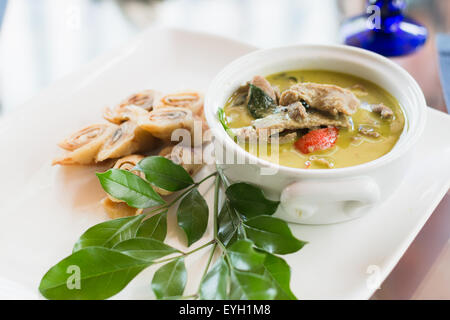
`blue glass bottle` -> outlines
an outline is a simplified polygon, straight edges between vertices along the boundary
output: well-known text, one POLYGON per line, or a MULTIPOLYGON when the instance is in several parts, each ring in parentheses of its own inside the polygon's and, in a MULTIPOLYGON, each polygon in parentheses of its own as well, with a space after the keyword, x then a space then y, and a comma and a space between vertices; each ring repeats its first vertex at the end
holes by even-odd
POLYGON ((412 19, 404 16, 404 10, 406 6, 405 0, 368 0, 366 13, 346 20, 341 27, 341 33, 344 40, 345 44, 370 50, 389 57, 406 55, 412 53, 425 44, 428 33, 425 27, 412 19))

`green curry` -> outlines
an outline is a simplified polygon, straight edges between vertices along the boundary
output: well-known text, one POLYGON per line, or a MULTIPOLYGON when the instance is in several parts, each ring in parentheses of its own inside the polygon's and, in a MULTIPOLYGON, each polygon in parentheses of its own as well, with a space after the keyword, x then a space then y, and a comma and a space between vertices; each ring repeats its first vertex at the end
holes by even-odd
MULTIPOLYGON (((396 99, 386 91, 370 81, 346 74, 319 70, 299 70, 279 73, 267 76, 266 80, 278 91, 277 98, 284 92, 297 84, 307 83, 322 84, 331 84, 348 90, 359 102, 358 108, 351 114, 345 116, 350 120, 350 125, 346 127, 336 126, 338 130, 337 140, 331 147, 313 151, 305 154, 296 147, 296 142, 304 135, 320 127, 297 129, 295 139, 285 142, 280 139, 279 152, 273 152, 269 143, 267 152, 263 152, 247 141, 240 141, 239 144, 249 152, 263 159, 286 166, 298 168, 339 168, 352 166, 368 162, 383 156, 393 148, 405 128, 405 115, 396 99), (390 113, 390 117, 384 117, 384 113, 374 112, 373 105, 383 105, 390 113)), ((232 94, 224 108, 224 124, 229 127, 232 131, 239 128, 250 128, 255 125, 254 118, 248 106, 248 84, 247 87, 242 87, 232 94)), ((302 104, 307 107, 308 112, 314 112, 314 104, 310 107, 301 99, 302 104)), ((272 108, 270 112, 281 112, 272 108)), ((292 129, 286 132, 293 133, 292 129)))

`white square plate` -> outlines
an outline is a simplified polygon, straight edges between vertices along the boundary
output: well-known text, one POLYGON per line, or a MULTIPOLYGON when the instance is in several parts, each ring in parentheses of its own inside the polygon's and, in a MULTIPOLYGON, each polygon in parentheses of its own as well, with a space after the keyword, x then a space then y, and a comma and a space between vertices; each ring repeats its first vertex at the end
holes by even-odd
MULTIPOLYGON (((73 167, 69 168, 51 167, 51 159, 59 152, 56 143, 74 130, 91 123, 100 122, 103 106, 114 104, 130 93, 149 88, 164 90, 190 89, 205 90, 216 73, 230 61, 256 48, 241 43, 210 35, 165 29, 149 29, 123 48, 97 60, 43 92, 16 112, 0 120, 0 166, 2 170, 0 186, 0 216, 2 220, 0 235, 0 298, 39 298, 38 287, 41 277, 50 267, 69 254, 74 243, 85 229, 107 218, 98 202, 104 195, 93 173, 105 168, 73 167)), ((296 237, 310 242, 300 252, 285 257, 292 267, 292 290, 301 299, 367 299, 393 268, 450 186, 450 117, 445 114, 429 109, 429 120, 425 133, 416 148, 410 173, 399 189, 371 215, 347 223, 325 226, 309 226, 291 225, 296 237)), ((153 298, 150 286, 151 276, 155 269, 151 267, 136 278, 116 298, 153 298)), ((201 251, 188 261, 189 279, 187 294, 195 290, 199 278, 192 265, 205 263, 207 252, 201 251)), ((184 239, 177 228, 171 227, 168 236, 170 243, 182 248, 184 239)), ((169 217, 169 224, 174 225, 173 212, 169 217)), ((208 234, 197 246, 207 241, 208 234)))

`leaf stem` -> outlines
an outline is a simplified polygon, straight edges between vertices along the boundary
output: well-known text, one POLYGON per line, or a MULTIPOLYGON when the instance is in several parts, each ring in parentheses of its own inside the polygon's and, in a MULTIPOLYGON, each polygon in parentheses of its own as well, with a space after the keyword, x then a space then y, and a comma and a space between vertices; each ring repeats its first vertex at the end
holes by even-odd
MULTIPOLYGON (((230 208, 231 211, 237 216, 239 220, 239 224, 238 229, 245 239, 247 239, 247 237, 245 229, 243 226, 243 222, 244 222, 241 216, 236 212, 234 208, 230 208)), ((230 186, 230 183, 226 177, 223 172, 223 169, 216 165, 216 169, 219 175, 224 186, 225 190, 230 186)))
POLYGON ((218 176, 217 174, 215 184, 214 203, 213 221, 214 233, 214 238, 217 239, 218 231, 218 222, 217 224, 219 209, 219 196, 221 180, 222 180, 219 174, 218 176))
POLYGON ((227 177, 224 175, 223 170, 224 169, 220 168, 216 163, 216 169, 218 173, 221 178, 222 181, 225 188, 225 189, 229 187, 230 186, 230 182, 229 182, 227 177))
POLYGON ((217 245, 217 243, 216 241, 213 245, 213 247, 209 256, 208 261, 204 270, 204 272, 201 279, 200 284, 202 283, 208 271, 212 261, 217 245))
POLYGON ((193 189, 197 187, 202 183, 208 179, 212 177, 217 175, 217 171, 216 171, 212 173, 198 182, 195 183, 189 187, 182 193, 169 203, 168 202, 167 207, 169 207, 171 206, 184 196, 186 194, 192 190, 193 189))
POLYGON ((228 254, 227 249, 221 241, 219 241, 217 242, 221 249, 222 249, 222 253, 224 256, 226 261, 230 267, 231 270, 232 267, 231 260, 228 254))
POLYGON ((220 240, 217 233, 218 225, 217 221, 219 204, 218 203, 219 192, 220 186, 220 182, 218 185, 217 181, 222 182, 225 188, 228 186, 228 182, 226 177, 223 174, 223 170, 216 165, 216 169, 218 174, 218 178, 216 180, 216 185, 214 201, 214 238, 219 246, 222 250, 225 256, 227 256, 226 248, 222 242, 220 240))
POLYGON ((145 215, 149 215, 156 212, 156 214, 159 214, 166 210, 169 207, 166 205, 162 206, 161 206, 150 211, 144 213, 145 215), (157 211, 162 210, 159 212, 157 211))
POLYGON ((170 202, 165 204, 145 213, 147 215, 157 212, 162 213, 157 211, 167 209, 169 208, 184 196, 193 189, 197 187, 202 183, 208 179, 212 177, 217 175, 218 174, 217 170, 209 175, 198 182, 195 183, 183 191, 183 192, 170 202))
POLYGON ((152 264, 158 264, 166 262, 171 261, 184 256, 185 255, 182 254, 168 258, 154 261, 152 261, 152 264))
POLYGON ((216 240, 214 239, 197 248, 187 252, 182 252, 183 257, 184 256, 187 256, 200 250, 206 247, 211 245, 212 244, 216 243, 216 240))
POLYGON ((157 264, 167 262, 181 257, 185 257, 206 247, 211 245, 212 244, 216 244, 216 240, 214 239, 197 248, 187 252, 178 251, 180 252, 180 254, 172 257, 160 260, 153 261, 152 264, 157 264))
POLYGON ((198 182, 194 184, 198 185, 210 178, 210 177, 215 176, 219 173, 216 171, 212 173, 201 180, 198 182))

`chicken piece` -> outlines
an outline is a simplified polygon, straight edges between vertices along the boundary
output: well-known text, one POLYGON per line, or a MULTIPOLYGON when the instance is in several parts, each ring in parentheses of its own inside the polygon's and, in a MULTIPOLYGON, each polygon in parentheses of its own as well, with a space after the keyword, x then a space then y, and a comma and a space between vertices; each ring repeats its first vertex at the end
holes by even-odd
POLYGON ((282 129, 265 129, 257 130, 250 126, 247 127, 232 129, 234 135, 239 143, 243 143, 246 142, 252 144, 262 141, 269 143, 276 143, 278 138, 278 144, 292 143, 296 141, 298 137, 296 132, 283 131, 282 129))
POLYGON ((290 132, 286 134, 279 135, 278 139, 279 139, 278 143, 281 144, 294 143, 298 138, 297 132, 290 132))
POLYGON ((63 156, 55 159, 52 161, 52 165, 86 165, 95 163, 96 156, 103 145, 113 134, 117 130, 118 126, 113 124, 96 124, 84 128, 71 135, 70 137, 59 143, 60 147, 70 152, 63 156))
POLYGON ((393 110, 381 103, 380 104, 370 105, 371 111, 376 113, 380 114, 381 118, 384 119, 392 119, 394 115, 393 110))
POLYGON ((172 132, 177 129, 184 129, 189 130, 192 135, 194 124, 194 117, 192 111, 189 109, 181 107, 166 107, 156 109, 146 115, 141 115, 138 120, 139 127, 147 131, 156 137, 169 142, 171 141, 172 132))
POLYGON ((273 138, 277 135, 281 138, 280 134, 284 129, 264 129, 258 130, 251 126, 246 127, 238 128, 231 129, 233 134, 237 138, 237 142, 242 143, 246 142, 251 143, 256 143, 259 141, 267 141, 269 144, 272 140, 270 139, 273 138))
POLYGON ((337 115, 340 113, 350 115, 354 113, 360 105, 360 101, 351 91, 334 85, 311 83, 300 83, 294 85, 288 90, 281 95, 280 104, 285 106, 291 104, 296 101, 304 101, 311 107, 331 114, 332 115, 337 115))
POLYGON ((107 139, 98 153, 96 159, 97 162, 103 161, 107 159, 119 158, 136 152, 146 152, 153 149, 158 145, 158 141, 153 136, 153 135, 146 131, 141 129, 135 121, 126 121, 119 126, 111 136, 107 139))
POLYGON ((281 131, 286 130, 294 130, 306 128, 312 128, 321 126, 350 127, 351 124, 348 116, 341 114, 335 117, 331 117, 318 112, 308 112, 306 117, 298 120, 295 120, 290 117, 287 109, 285 108, 278 112, 260 119, 257 119, 252 122, 253 127, 257 130, 264 129, 281 129, 281 131))
POLYGON ((298 101, 291 104, 287 107, 287 111, 290 118, 297 121, 301 121, 302 119, 306 119, 308 115, 305 108, 301 102, 298 101))
POLYGON ((135 106, 140 108, 146 111, 152 111, 156 104, 160 99, 163 94, 159 92, 154 90, 146 90, 132 95, 125 100, 120 103, 119 105, 112 109, 107 107, 104 111, 103 116, 106 120, 116 124, 120 124, 125 121, 130 119, 129 106, 135 106))
POLYGON ((289 89, 284 91, 283 91, 280 97, 279 103, 283 106, 287 106, 300 101, 300 97, 297 91, 289 89))

